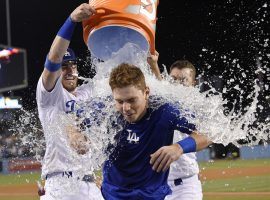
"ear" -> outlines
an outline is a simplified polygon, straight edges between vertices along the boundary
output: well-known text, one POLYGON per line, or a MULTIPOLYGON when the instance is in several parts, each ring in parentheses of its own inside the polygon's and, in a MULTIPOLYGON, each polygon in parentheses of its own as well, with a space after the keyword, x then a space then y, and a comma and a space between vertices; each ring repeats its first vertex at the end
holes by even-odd
POLYGON ((145 90, 146 98, 146 100, 148 100, 150 93, 150 88, 147 86, 145 90))

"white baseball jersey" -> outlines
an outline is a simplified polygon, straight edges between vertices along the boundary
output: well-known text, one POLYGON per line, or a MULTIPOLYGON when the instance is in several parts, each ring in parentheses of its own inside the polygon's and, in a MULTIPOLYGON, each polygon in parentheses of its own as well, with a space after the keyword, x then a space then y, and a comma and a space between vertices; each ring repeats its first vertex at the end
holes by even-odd
MULTIPOLYGON (((199 173, 199 169, 198 164, 196 160, 196 153, 187 153, 185 154, 184 154, 176 161, 171 164, 170 169, 168 180, 168 181, 172 181, 175 179, 179 178, 183 178, 190 177, 199 173)), ((174 138, 174 143, 175 143, 186 137, 188 137, 188 135, 178 132, 180 131, 175 131, 174 138)))
MULTIPOLYGON (((199 169, 198 164, 196 160, 196 153, 186 153, 188 154, 183 154, 179 159, 171 164, 168 180, 168 183, 171 188, 173 194, 166 196, 165 200, 191 200, 189 199, 196 200, 202 200, 203 196, 202 192, 202 188, 200 180, 198 178, 199 169), (181 178, 181 184, 176 186, 174 180, 181 178)), ((180 140, 186 137, 188 137, 188 135, 175 131, 174 138, 174 143, 178 142, 180 140)))
POLYGON ((54 172, 73 171, 77 171, 81 167, 78 163, 78 160, 74 159, 72 156, 71 150, 68 146, 66 138, 66 124, 61 123, 65 117, 67 112, 71 112, 75 110, 76 102, 89 99, 92 93, 92 89, 89 84, 85 84, 80 86, 76 89, 76 96, 75 96, 62 87, 62 76, 57 81, 55 86, 53 90, 49 92, 45 89, 43 85, 42 78, 40 78, 37 86, 37 90, 36 95, 38 107, 39 117, 42 124, 46 141, 46 149, 45 154, 42 165, 42 176, 44 179, 46 175, 54 172))

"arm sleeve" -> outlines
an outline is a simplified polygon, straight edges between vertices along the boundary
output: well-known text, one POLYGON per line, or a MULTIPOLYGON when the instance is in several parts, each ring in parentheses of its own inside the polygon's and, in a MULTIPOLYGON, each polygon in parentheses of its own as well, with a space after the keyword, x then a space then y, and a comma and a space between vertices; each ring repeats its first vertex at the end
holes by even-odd
POLYGON ((47 107, 54 106, 63 99, 63 87, 61 82, 62 78, 63 77, 59 77, 52 91, 48 92, 43 85, 42 76, 41 76, 38 82, 37 87, 36 94, 37 104, 42 107, 47 107))
MULTIPOLYGON (((180 111, 178 107, 176 106, 169 106, 168 108, 171 120, 173 127, 174 130, 177 130, 183 133, 188 134, 190 135, 196 128, 196 126, 188 121, 183 115, 180 111)), ((190 116, 193 117, 195 116, 190 116)))

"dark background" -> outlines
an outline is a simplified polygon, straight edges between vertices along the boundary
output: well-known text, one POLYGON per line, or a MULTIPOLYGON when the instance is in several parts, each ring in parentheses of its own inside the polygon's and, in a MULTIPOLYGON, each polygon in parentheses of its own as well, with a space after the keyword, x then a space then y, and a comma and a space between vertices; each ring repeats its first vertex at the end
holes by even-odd
MULTIPOLYGON (((270 36, 268 31, 270 18, 269 5, 266 0, 244 1, 246 0, 229 0, 225 1, 207 0, 198 1, 192 0, 160 0, 157 15, 156 48, 160 54, 159 65, 165 64, 168 68, 175 60, 184 58, 189 60, 198 68, 198 73, 206 80, 212 81, 211 77, 216 76, 223 81, 223 87, 227 87, 227 92, 223 95, 228 101, 227 107, 231 109, 233 100, 237 100, 236 110, 242 111, 251 101, 247 96, 253 89, 255 78, 261 85, 261 89, 260 100, 264 107, 263 111, 258 111, 264 116, 269 116, 269 111, 267 107, 269 103, 269 90, 266 85, 269 84, 269 40, 270 36), (240 97, 239 91, 233 88, 238 84, 243 91, 240 97), (261 72, 254 72, 258 69, 258 65, 262 68, 261 72), (247 77, 242 77, 244 72, 247 77)), ((23 48, 27 50, 29 88, 21 90, 4 93, 4 95, 12 95, 21 96, 23 100, 23 104, 26 109, 32 109, 36 107, 35 96, 35 90, 38 79, 43 69, 43 65, 46 55, 57 32, 69 14, 80 4, 86 2, 77 0, 70 1, 56 0, 48 0, 44 1, 36 0, 9 0, 10 4, 11 20, 12 46, 23 48)), ((85 45, 82 38, 82 28, 78 24, 70 46, 76 50, 77 55, 82 58, 88 55, 87 47, 85 45)), ((7 44, 5 8, 5 0, 0 0, 0 44, 7 44)))

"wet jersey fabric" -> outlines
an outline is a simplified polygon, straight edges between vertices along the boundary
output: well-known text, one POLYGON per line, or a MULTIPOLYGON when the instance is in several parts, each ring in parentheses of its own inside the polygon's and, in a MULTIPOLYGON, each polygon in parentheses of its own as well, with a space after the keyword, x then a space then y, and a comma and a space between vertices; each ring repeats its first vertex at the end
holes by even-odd
POLYGON ((46 140, 46 151, 43 159, 42 166, 42 176, 45 180, 46 175, 56 172, 71 171, 78 171, 78 166, 75 161, 71 159, 70 153, 70 149, 65 139, 66 134, 66 125, 61 123, 61 117, 66 115, 68 113, 76 112, 76 103, 82 101, 92 98, 92 85, 88 84, 84 84, 76 88, 76 97, 65 89, 62 84, 62 77, 59 77, 52 91, 48 92, 44 87, 42 77, 40 77, 37 87, 36 95, 39 115, 40 120, 44 131, 44 135, 46 140))
POLYGON ((118 123, 122 123, 123 130, 117 134, 115 138, 116 142, 116 146, 105 163, 103 170, 103 180, 102 191, 104 198, 109 200, 132 199, 155 200, 164 199, 166 195, 171 193, 170 187, 168 186, 167 181, 169 170, 158 173, 152 170, 152 165, 150 165, 150 155, 163 146, 172 145, 174 130, 178 130, 189 135, 195 129, 195 125, 189 123, 185 117, 181 115, 181 113, 176 106, 167 103, 155 108, 148 108, 144 117, 135 123, 129 123, 120 117, 118 123))

